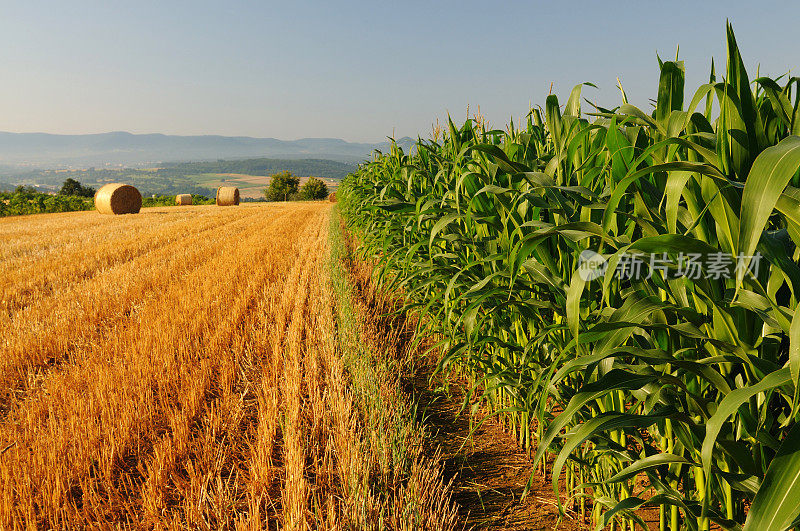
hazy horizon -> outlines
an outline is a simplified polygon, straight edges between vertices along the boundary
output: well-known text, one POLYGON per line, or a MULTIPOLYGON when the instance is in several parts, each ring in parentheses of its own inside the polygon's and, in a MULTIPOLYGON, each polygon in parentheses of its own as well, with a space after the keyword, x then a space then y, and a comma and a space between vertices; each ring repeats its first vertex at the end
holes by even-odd
MULTIPOLYGON (((309 136, 292 138, 287 138, 260 136, 244 135, 225 135, 213 133, 182 134, 164 133, 157 131, 134 132, 125 130, 113 130, 93 131, 81 133, 55 133, 47 131, 36 130, 28 131, 20 131, 0 130, 0 134, 19 134, 65 136, 84 136, 101 135, 121 133, 139 136, 149 136, 153 135, 170 136, 200 137, 205 136, 214 137, 237 138, 249 138, 259 140, 277 140, 291 142, 305 140, 341 140, 348 143, 359 144, 377 144, 387 141, 388 136, 380 139, 361 141, 352 141, 338 137, 309 136)), ((408 135, 395 137, 396 140, 407 138, 417 139, 408 135)))
POLYGON ((459 122, 478 108, 497 127, 525 114, 530 104, 542 104, 551 87, 565 101, 573 85, 589 81, 600 89, 585 88, 584 97, 610 107, 620 101, 615 79, 619 76, 631 102, 649 111, 648 99, 656 96, 658 77, 657 51, 663 58, 673 58, 678 45, 687 71, 686 98, 707 79, 712 56, 720 74, 725 68, 725 19, 731 20, 751 78, 760 62, 762 74, 779 75, 800 64, 794 49, 794 22, 800 14, 798 3, 779 1, 758 4, 738 2, 674 2, 670 6, 641 2, 602 3, 583 1, 566 7, 515 2, 497 6, 474 2, 404 3, 401 7, 361 1, 335 5, 325 3, 175 2, 168 5, 150 1, 109 5, 97 0, 68 5, 50 2, 9 6, 0 24, 7 45, 0 52, 8 79, 0 88, 0 130, 19 133, 92 134, 122 131, 139 134, 234 136, 282 139, 333 138, 362 143, 428 134, 432 123, 450 113, 459 122), (773 11, 782 16, 763 16, 773 11))

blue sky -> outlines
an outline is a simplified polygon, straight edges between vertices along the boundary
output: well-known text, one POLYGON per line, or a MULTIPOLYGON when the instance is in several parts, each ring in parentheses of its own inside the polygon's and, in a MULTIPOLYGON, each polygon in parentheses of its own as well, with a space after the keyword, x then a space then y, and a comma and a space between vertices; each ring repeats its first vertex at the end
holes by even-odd
POLYGON ((0 63, 4 75, 0 84, 0 131, 82 133, 122 130, 141 133, 246 135, 277 138, 336 137, 352 141, 378 141, 389 135, 427 134, 433 121, 450 113, 460 120, 478 105, 494 126, 504 126, 510 116, 523 116, 531 104, 542 104, 553 82, 553 91, 565 100, 574 84, 589 80, 600 89, 586 88, 586 97, 611 106, 620 100, 615 79, 619 76, 631 102, 649 110, 648 99, 656 96, 658 76, 656 52, 671 60, 678 44, 687 69, 687 98, 707 78, 712 55, 724 70, 726 17, 731 20, 752 79, 758 62, 762 73, 776 75, 800 67, 797 24, 800 19, 800 2, 676 1, 471 2, 340 2, 144 1, 133 2, 91 1, 61 2, 4 2, 0 24, 0 63))

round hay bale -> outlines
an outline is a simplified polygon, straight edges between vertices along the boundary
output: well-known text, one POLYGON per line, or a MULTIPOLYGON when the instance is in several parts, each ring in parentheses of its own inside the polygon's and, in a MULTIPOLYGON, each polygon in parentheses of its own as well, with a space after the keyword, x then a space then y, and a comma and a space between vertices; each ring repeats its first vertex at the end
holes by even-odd
POLYGON ((182 206, 187 205, 192 205, 193 203, 192 197, 191 194, 179 194, 177 195, 176 196, 176 205, 182 206))
POLYGON ((142 197, 139 191, 134 187, 130 185, 119 183, 112 183, 106 185, 99 189, 95 195, 95 206, 98 212, 105 214, 111 214, 115 215, 126 214, 134 214, 140 211, 142 204, 142 197))
POLYGON ((329 194, 328 198, 329 202, 333 202, 332 203, 337 201, 335 192, 329 194))
POLYGON ((216 200, 216 206, 230 206, 239 204, 239 192, 238 188, 234 187, 220 187, 217 189, 216 200))

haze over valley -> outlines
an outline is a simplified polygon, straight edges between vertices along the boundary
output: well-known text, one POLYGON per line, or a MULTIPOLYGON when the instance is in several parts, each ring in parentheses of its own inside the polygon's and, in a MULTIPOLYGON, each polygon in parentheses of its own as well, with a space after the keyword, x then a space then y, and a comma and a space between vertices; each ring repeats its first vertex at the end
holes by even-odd
MULTIPOLYGON (((294 140, 240 136, 223 136, 215 135, 187 136, 156 134, 134 134, 127 132, 112 132, 96 134, 66 135, 43 133, 24 133, 0 132, 0 165, 57 168, 119 165, 128 166, 152 165, 163 162, 193 161, 222 159, 268 157, 273 158, 306 158, 325 159, 346 162, 358 162, 368 158, 375 149, 385 150, 389 145, 388 141, 372 143, 355 143, 336 138, 305 138, 294 140)), ((398 140, 401 145, 409 146, 414 141, 407 137, 398 140)))

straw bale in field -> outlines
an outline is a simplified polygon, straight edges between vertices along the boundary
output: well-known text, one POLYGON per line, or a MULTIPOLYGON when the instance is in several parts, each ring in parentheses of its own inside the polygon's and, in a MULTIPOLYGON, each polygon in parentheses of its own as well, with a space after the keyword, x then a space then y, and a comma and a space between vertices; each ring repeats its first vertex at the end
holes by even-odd
POLYGON ((176 204, 181 206, 188 205, 192 205, 193 203, 191 194, 180 194, 176 195, 176 204))
POLYGON ((328 198, 329 202, 335 202, 337 201, 335 192, 334 192, 330 194, 329 194, 328 198))
POLYGON ((216 200, 216 206, 224 206, 239 205, 239 192, 238 188, 234 187, 220 187, 217 189, 216 200))
POLYGON ((115 214, 113 215, 138 213, 142 205, 142 197, 139 191, 134 187, 130 185, 119 183, 112 183, 106 185, 99 189, 95 195, 95 206, 98 212, 105 214, 115 214))

